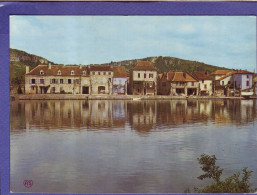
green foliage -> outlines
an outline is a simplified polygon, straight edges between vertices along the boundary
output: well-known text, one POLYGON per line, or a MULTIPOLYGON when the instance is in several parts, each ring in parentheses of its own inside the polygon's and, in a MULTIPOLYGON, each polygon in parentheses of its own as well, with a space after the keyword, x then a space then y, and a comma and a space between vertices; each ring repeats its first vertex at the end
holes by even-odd
MULTIPOLYGON (((210 156, 203 153, 199 159, 198 157, 198 161, 201 166, 201 168, 205 173, 199 176, 198 179, 202 180, 206 178, 209 178, 214 180, 214 182, 210 185, 208 185, 201 189, 199 188, 194 188, 195 192, 200 193, 248 193, 256 191, 257 189, 250 189, 251 185, 249 182, 252 171, 248 171, 247 168, 242 169, 240 173, 240 171, 234 174, 234 175, 224 179, 223 181, 221 178, 223 170, 223 169, 216 165, 216 159, 215 155, 210 156), (242 172, 242 176, 241 177, 241 172, 242 172)), ((185 192, 190 192, 190 190, 186 188, 185 192)))
POLYGON ((26 68, 24 67, 29 66, 30 68, 30 70, 34 68, 38 65, 41 64, 40 61, 40 60, 45 59, 41 57, 35 55, 29 54, 23 51, 15 49, 11 49, 10 47, 10 57, 15 57, 19 58, 19 61, 11 61, 10 64, 10 82, 11 86, 18 87, 19 85, 23 85, 25 81, 24 74, 25 76, 26 68))

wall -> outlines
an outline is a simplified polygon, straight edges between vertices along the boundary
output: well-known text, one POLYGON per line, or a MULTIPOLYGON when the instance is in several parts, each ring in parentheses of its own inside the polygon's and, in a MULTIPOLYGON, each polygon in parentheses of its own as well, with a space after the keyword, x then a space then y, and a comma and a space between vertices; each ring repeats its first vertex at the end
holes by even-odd
POLYGON ((133 81, 152 81, 156 82, 157 80, 157 71, 140 71, 134 70, 133 73, 133 81), (149 78, 149 74, 153 74, 153 78, 149 78), (138 73, 140 73, 140 78, 138 78, 138 73), (146 74, 146 78, 144 78, 144 74, 146 74))
POLYGON ((61 91, 66 92, 64 93, 81 94, 82 92, 82 86, 89 86, 90 84, 89 77, 82 77, 70 76, 40 76, 26 75, 25 78, 25 93, 28 94, 36 94, 36 93, 40 94, 41 92, 40 87, 45 87, 49 86, 46 92, 47 93, 53 93, 53 87, 54 89, 55 87, 55 91, 54 93, 61 93, 61 91), (36 79, 36 83, 34 84, 30 84, 30 79, 36 79), (51 83, 51 79, 57 79, 57 83, 51 83), (42 84, 40 83, 40 79, 44 79, 44 83, 42 84), (71 84, 68 84, 68 79, 71 79, 71 84), (63 79, 63 83, 60 83, 60 79, 63 79), (79 80, 79 83, 73 81, 75 80, 79 80), (86 79, 88 84, 84 84, 84 83, 86 79), (31 88, 34 87, 34 90, 31 88))
POLYGON ((201 79, 199 82, 200 86, 200 90, 206 90, 209 92, 209 95, 213 94, 212 93, 212 80, 203 80, 203 84, 201 79), (208 88, 204 89, 206 88, 204 87, 206 83, 207 87, 208 88))
POLYGON ((107 94, 111 94, 112 92, 113 73, 112 71, 110 76, 109 74, 104 75, 104 72, 108 72, 106 71, 93 71, 97 74, 93 75, 92 72, 90 73, 91 79, 91 83, 92 89, 91 94, 99 94, 98 89, 98 88, 102 86, 105 87, 105 91, 102 91, 102 93, 107 94), (100 72, 100 75, 97 73, 100 72), (110 78, 110 82, 109 80, 110 78))

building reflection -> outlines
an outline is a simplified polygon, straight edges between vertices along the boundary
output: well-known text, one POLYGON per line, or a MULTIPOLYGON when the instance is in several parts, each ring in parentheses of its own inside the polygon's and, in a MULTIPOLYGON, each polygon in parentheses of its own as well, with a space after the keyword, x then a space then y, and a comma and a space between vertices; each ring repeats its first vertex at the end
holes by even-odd
POLYGON ((11 131, 19 130, 20 131, 25 131, 32 128, 35 129, 57 130, 68 129, 75 129, 80 130, 84 129, 91 130, 124 130, 127 125, 132 129, 140 133, 145 133, 153 131, 161 131, 161 129, 169 129, 183 125, 188 125, 198 123, 206 125, 209 123, 221 126, 233 124, 236 125, 243 125, 255 121, 257 116, 256 111, 256 100, 179 100, 155 101, 151 100, 145 101, 130 101, 92 100, 86 101, 74 100, 60 100, 58 101, 27 101, 11 102, 10 115, 11 113, 11 131))

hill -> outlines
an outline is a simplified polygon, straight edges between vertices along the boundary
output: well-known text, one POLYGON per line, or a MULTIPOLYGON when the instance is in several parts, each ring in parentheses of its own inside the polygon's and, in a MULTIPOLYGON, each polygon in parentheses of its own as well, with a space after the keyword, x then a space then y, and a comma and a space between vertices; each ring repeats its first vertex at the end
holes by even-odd
POLYGON ((186 60, 173 57, 164 57, 160 56, 158 57, 149 57, 141 59, 128 60, 116 62, 112 62, 104 64, 98 64, 101 65, 106 65, 121 66, 125 66, 127 71, 131 68, 130 67, 136 64, 137 60, 145 60, 151 62, 157 69, 158 73, 161 73, 166 72, 170 70, 175 71, 187 71, 191 73, 195 71, 204 71, 208 73, 210 73, 216 70, 221 69, 229 69, 223 67, 215 66, 207 64, 201 62, 186 60))
MULTIPOLYGON (((141 59, 125 60, 123 61, 113 62, 102 64, 93 64, 96 65, 106 65, 121 66, 125 66, 128 73, 131 66, 135 65, 138 60, 145 60, 150 62, 157 67, 158 73, 166 72, 170 70, 175 71, 186 71, 190 72, 199 71, 204 71, 210 73, 218 69, 228 69, 226 68, 209 65, 201 62, 186 60, 173 57, 164 57, 161 56, 157 57, 149 57, 141 59)), ((45 58, 31 54, 25 52, 20 50, 14 49, 10 49, 10 80, 11 86, 16 87, 24 84, 24 80, 25 68, 26 65, 30 66, 30 70, 40 64, 46 64, 50 63, 55 64, 45 58)))
POLYGON ((54 63, 42 57, 27 53, 23 51, 15 49, 11 49, 10 47, 10 85, 15 87, 16 86, 20 86, 18 85, 24 84, 24 76, 26 69, 25 67, 26 65, 30 67, 30 69, 32 69, 38 65, 41 64, 43 64, 54 63))

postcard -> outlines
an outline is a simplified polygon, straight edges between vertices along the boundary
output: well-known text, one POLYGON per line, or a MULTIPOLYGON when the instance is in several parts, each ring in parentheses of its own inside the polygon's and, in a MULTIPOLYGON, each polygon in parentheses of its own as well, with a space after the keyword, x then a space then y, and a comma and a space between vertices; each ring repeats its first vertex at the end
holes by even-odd
POLYGON ((1 149, 1 194, 52 194, 153 193, 257 193, 257 130, 256 125, 257 121, 256 30, 257 3, 251 2, 82 2, 0 2, 1 26, 0 30, 1 48, 1 149))

